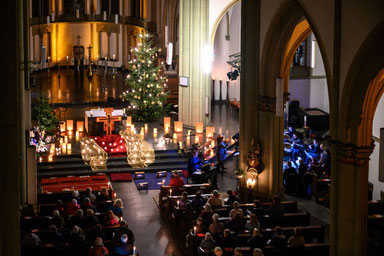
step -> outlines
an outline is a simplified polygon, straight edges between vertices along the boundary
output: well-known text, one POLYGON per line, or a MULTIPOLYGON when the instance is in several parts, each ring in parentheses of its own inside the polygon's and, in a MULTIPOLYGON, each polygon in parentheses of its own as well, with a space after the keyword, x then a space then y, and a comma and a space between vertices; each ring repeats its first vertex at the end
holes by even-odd
POLYGON ((145 168, 133 168, 129 166, 122 168, 117 169, 115 168, 108 168, 107 170, 99 171, 92 171, 91 169, 83 170, 66 170, 60 171, 54 170, 47 172, 39 173, 36 175, 40 178, 47 177, 70 176, 68 175, 91 175, 97 173, 108 173, 131 172, 131 173, 139 171, 150 172, 165 171, 178 170, 182 170, 186 169, 186 165, 182 164, 176 164, 178 165, 173 165, 153 166, 151 165, 145 168))

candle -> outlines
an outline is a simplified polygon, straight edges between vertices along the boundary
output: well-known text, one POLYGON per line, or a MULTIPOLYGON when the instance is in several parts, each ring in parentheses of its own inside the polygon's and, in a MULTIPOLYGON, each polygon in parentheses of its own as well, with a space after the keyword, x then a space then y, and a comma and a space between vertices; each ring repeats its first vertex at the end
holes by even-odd
POLYGON ((176 140, 177 140, 177 134, 175 133, 173 133, 173 139, 176 140))
POLYGON ((181 121, 176 121, 175 120, 174 125, 175 132, 179 132, 178 133, 183 131, 183 125, 181 121))
POLYGON ((82 132, 84 131, 84 122, 82 121, 77 121, 77 131, 82 132))
POLYGON ((66 121, 67 127, 67 129, 68 131, 73 130, 73 120, 68 120, 66 121))
POLYGON ((170 117, 164 117, 164 127, 168 127, 169 129, 170 125, 170 121, 171 123, 170 117))
POLYGON ((195 139, 195 143, 199 143, 199 138, 196 134, 195 139))
POLYGON ((172 196, 172 189, 170 189, 170 196, 172 196))
POLYGON ((72 130, 69 130, 68 133, 69 136, 72 136, 72 130))
POLYGON ((50 150, 50 154, 54 154, 55 152, 55 148, 54 144, 51 144, 50 150))
POLYGON ((213 137, 214 129, 214 127, 206 127, 206 137, 211 138, 213 137))
POLYGON ((68 143, 67 146, 67 150, 70 151, 71 149, 71 143, 68 143))
POLYGON ((53 161, 53 156, 51 155, 48 156, 48 161, 51 162, 53 161))
POLYGON ((212 158, 214 155, 214 150, 212 148, 210 151, 210 157, 212 158))
POLYGON ((194 226, 194 235, 196 235, 196 226, 194 226))
POLYGON ((211 140, 211 146, 212 148, 215 147, 215 140, 211 140))
POLYGON ((63 142, 63 138, 59 138, 61 139, 59 141, 61 145, 63 142))
POLYGON ((165 185, 165 179, 163 179, 162 182, 163 185, 165 185))
POLYGON ((42 161, 42 157, 40 155, 39 160, 40 164, 42 161))
POLYGON ((199 134, 203 133, 203 123, 201 122, 196 122, 196 133, 199 134))
POLYGON ((136 247, 134 245, 133 250, 133 255, 137 254, 136 253, 136 247))
POLYGON ((116 59, 115 54, 112 55, 112 56, 113 61, 114 60, 116 59))
POLYGON ((169 132, 169 127, 165 127, 165 134, 168 134, 169 132))
POLYGON ((134 125, 131 125, 131 133, 135 133, 135 129, 134 125))
POLYGON ((145 124, 145 134, 149 133, 148 132, 148 124, 145 124))
POLYGON ((65 136, 64 138, 64 142, 67 143, 68 141, 68 136, 65 136))
POLYGON ((157 128, 153 128, 153 133, 156 134, 157 134, 157 128))
POLYGON ((187 135, 191 135, 191 130, 188 130, 187 135))
POLYGON ((178 199, 177 204, 178 209, 180 205, 180 201, 178 199))
POLYGON ((119 18, 117 13, 116 15, 115 13, 115 24, 118 24, 118 18, 119 18))

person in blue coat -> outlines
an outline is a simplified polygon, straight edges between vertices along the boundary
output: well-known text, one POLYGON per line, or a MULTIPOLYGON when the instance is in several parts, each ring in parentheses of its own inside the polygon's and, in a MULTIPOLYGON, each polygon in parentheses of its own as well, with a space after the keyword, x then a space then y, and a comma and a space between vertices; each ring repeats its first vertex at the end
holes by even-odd
POLYGON ((193 150, 192 152, 192 156, 189 158, 188 165, 188 171, 189 177, 192 177, 192 174, 197 171, 201 169, 202 165, 203 165, 199 157, 198 156, 198 152, 197 150, 193 150))
POLYGON ((217 167, 218 172, 225 172, 224 169, 225 169, 224 164, 224 162, 226 158, 227 150, 227 146, 224 142, 223 140, 223 136, 218 136, 217 139, 216 155, 217 159, 218 162, 217 167))

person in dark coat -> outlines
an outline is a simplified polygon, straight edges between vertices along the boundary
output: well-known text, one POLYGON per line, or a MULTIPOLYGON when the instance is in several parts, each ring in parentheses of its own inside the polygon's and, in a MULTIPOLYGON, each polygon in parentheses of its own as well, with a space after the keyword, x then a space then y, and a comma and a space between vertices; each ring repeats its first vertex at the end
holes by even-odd
POLYGON ((84 234, 78 226, 73 226, 68 241, 69 247, 69 251, 70 251, 69 255, 74 256, 84 256, 85 252, 85 236, 84 234))
POLYGON ((224 237, 221 239, 220 243, 220 247, 223 248, 234 248, 238 245, 239 241, 231 235, 231 231, 229 229, 225 229, 224 232, 224 237))
POLYGON ((94 227, 98 224, 100 224, 99 220, 95 215, 93 210, 92 209, 88 209, 87 211, 87 215, 84 220, 83 223, 84 227, 94 227))
POLYGON ((56 226, 55 225, 51 225, 49 228, 49 230, 47 242, 55 245, 63 242, 63 237, 62 233, 58 232, 58 230, 56 226))
POLYGON ((264 238, 261 234, 259 230, 260 229, 255 228, 253 231, 252 237, 247 241, 247 245, 252 248, 264 248, 265 244, 265 242, 264 238))
POLYGON ((193 173, 199 170, 200 170, 203 165, 199 157, 198 156, 198 152, 199 151, 196 150, 192 151, 192 155, 189 159, 188 164, 188 176, 191 177, 192 177, 193 173))
POLYGON ((201 195, 202 195, 202 192, 201 191, 197 191, 195 195, 195 198, 192 200, 191 205, 193 209, 197 212, 200 212, 203 208, 205 204, 205 203, 201 195))

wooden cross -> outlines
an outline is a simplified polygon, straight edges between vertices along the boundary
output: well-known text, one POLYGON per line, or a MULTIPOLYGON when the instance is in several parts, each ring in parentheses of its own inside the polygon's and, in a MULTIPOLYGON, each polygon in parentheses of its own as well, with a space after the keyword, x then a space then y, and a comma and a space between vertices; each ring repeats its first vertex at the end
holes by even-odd
POLYGON ((114 122, 121 121, 123 117, 119 116, 112 117, 113 108, 105 108, 104 111, 106 113, 106 117, 98 117, 96 118, 96 122, 103 122, 104 124, 104 131, 106 131, 106 135, 111 135, 113 130, 114 130, 114 122))

